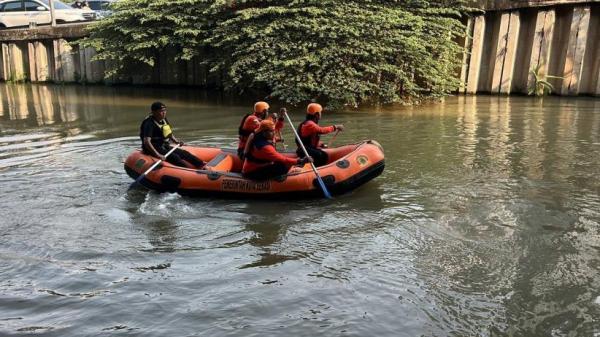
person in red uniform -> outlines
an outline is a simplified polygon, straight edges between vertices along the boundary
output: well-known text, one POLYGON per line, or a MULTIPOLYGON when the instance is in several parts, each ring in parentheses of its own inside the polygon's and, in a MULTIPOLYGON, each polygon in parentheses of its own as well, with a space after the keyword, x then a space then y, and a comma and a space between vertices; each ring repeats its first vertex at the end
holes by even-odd
MULTIPOLYGON (((263 101, 255 102, 254 109, 254 113, 245 115, 242 120, 238 129, 239 138, 238 149, 238 155, 242 160, 245 147, 249 137, 259 126, 261 121, 266 119, 269 114, 269 104, 263 101)), ((275 126, 276 134, 281 135, 281 131, 284 125, 284 114, 285 108, 282 108, 279 115, 275 114, 269 117, 276 123, 275 126)), ((283 141, 280 136, 275 141, 283 141)))
MULTIPOLYGON (((318 125, 321 115, 323 109, 321 105, 317 103, 312 103, 307 106, 306 118, 298 127, 298 134, 308 153, 314 160, 315 167, 322 166, 328 163, 328 156, 326 152, 321 149, 327 146, 320 141, 320 135, 330 133, 338 130, 343 131, 343 125, 335 125, 324 127, 318 125)), ((297 140, 296 141, 298 146, 297 153, 300 158, 304 157, 305 155, 297 140)))
POLYGON ((293 165, 302 165, 313 160, 310 157, 301 159, 287 157, 277 152, 274 141, 276 127, 272 120, 267 119, 261 122, 258 128, 254 134, 249 140, 245 152, 245 159, 242 170, 242 175, 247 178, 255 180, 264 180, 276 177, 287 173, 293 165))

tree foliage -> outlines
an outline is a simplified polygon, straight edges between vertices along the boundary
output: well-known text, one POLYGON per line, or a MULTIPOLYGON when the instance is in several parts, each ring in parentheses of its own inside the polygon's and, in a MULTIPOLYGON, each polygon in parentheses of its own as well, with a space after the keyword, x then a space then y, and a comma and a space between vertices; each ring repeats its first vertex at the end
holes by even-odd
POLYGON ((84 46, 94 47, 98 52, 97 58, 108 61, 110 73, 125 71, 128 66, 144 63, 150 66, 155 64, 160 51, 166 48, 174 50, 179 59, 188 60, 199 55, 213 71, 224 74, 223 83, 226 89, 239 91, 257 90, 291 103, 313 100, 318 100, 335 106, 360 104, 366 102, 414 102, 424 98, 444 95, 460 86, 456 75, 462 50, 454 38, 463 34, 465 30, 461 20, 463 0, 253 0, 122 0, 114 5, 115 14, 93 25, 90 36, 83 41, 84 46))

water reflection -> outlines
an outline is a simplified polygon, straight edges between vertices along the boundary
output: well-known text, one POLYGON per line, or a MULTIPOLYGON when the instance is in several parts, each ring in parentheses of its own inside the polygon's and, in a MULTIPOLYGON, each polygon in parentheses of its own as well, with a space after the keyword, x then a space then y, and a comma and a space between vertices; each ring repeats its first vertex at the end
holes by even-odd
POLYGON ((153 247, 152 251, 159 252, 170 253, 175 251, 178 244, 177 227, 170 219, 164 218, 161 218, 148 221, 145 221, 144 226, 147 232, 149 242, 153 247))
POLYGON ((434 211, 434 229, 444 231, 434 235, 420 250, 416 266, 427 285, 422 291, 433 294, 441 311, 428 311, 428 315, 452 321, 458 335, 472 335, 480 333, 481 324, 494 327, 489 333, 521 334, 524 330, 533 335, 547 335, 549 325, 559 334, 574 332, 586 336, 596 326, 590 313, 600 311, 592 303, 597 294, 592 290, 600 285, 598 248, 600 244, 600 210, 599 178, 590 174, 589 167, 599 168, 600 147, 589 146, 599 137, 591 131, 600 119, 594 100, 549 99, 512 102, 510 98, 482 97, 458 98, 458 118, 456 127, 459 131, 464 169, 459 175, 446 177, 443 189, 425 192, 434 202, 425 206, 434 211), (464 100, 478 101, 477 105, 464 104, 464 100), (459 299, 454 295, 458 292, 464 296, 459 299), (469 313, 459 315, 466 307, 469 313), (566 292, 572 300, 565 300, 566 292))
POLYGON ((240 267, 241 268, 266 267, 282 263, 289 260, 295 260, 299 257, 283 254, 279 252, 280 248, 279 243, 286 231, 285 226, 272 221, 273 219, 256 218, 251 220, 245 226, 245 231, 249 231, 253 234, 248 240, 249 244, 260 249, 257 260, 251 263, 246 264, 240 267))

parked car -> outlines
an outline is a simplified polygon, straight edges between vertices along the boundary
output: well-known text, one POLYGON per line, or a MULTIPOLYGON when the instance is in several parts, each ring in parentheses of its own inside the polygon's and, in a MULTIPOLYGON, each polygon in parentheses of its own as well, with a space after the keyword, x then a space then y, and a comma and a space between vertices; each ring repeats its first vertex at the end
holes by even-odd
POLYGON ((90 8, 95 12, 98 18, 102 18, 112 14, 112 10, 110 9, 110 5, 118 0, 87 0, 88 3, 90 8))
MULTIPOLYGON (((28 26, 32 23, 39 25, 47 24, 51 23, 50 8, 48 0, 0 0, 0 28, 4 28, 24 26, 28 26)), ((55 18, 57 23, 64 23, 95 20, 96 16, 95 12, 90 9, 75 9, 58 0, 54 0, 55 18)))

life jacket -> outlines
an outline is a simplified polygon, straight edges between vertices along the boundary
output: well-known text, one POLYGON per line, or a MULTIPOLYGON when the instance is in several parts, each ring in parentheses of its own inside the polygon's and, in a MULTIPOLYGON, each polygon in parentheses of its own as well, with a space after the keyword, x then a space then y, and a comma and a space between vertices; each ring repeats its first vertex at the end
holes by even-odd
MULTIPOLYGON (((320 135, 317 133, 307 136, 302 136, 302 132, 301 132, 304 125, 311 120, 307 119, 301 123, 298 127, 297 132, 299 137, 306 148, 318 148, 318 145, 320 141, 320 135)), ((300 148, 300 144, 296 138, 296 145, 300 148)))
MULTIPOLYGON (((161 124, 155 120, 154 120, 152 116, 149 116, 145 119, 151 119, 151 120, 156 126, 160 128, 162 133, 162 137, 150 137, 153 144, 159 144, 164 142, 168 140, 169 137, 172 133, 172 129, 167 119, 166 118, 162 120, 162 124, 161 124)), ((143 122, 140 128, 140 138, 143 143, 143 132, 142 128, 144 123, 143 122)))
POLYGON ((262 149, 263 147, 268 146, 273 146, 272 142, 269 141, 261 135, 256 133, 255 137, 252 142, 252 146, 250 146, 250 151, 246 154, 245 159, 257 164, 267 164, 272 162, 270 161, 257 158, 252 155, 253 151, 262 149))
POLYGON ((243 128, 246 123, 246 122, 249 117, 253 116, 257 117, 259 122, 260 122, 260 118, 254 114, 250 113, 251 114, 246 114, 243 118, 238 129, 239 138, 238 147, 238 151, 243 151, 243 149, 245 149, 246 144, 250 135, 255 131, 253 130, 246 130, 243 128))
POLYGON ((254 115, 251 113, 248 114, 246 114, 242 119, 238 129, 238 134, 240 139, 242 139, 244 136, 246 140, 253 132, 253 130, 251 131, 242 129, 246 121, 249 116, 254 115))
POLYGON ((168 124, 168 120, 164 119, 162 120, 163 124, 160 124, 153 119, 153 122, 161 129, 163 136, 165 140, 169 138, 172 134, 172 129, 169 123, 168 124))

